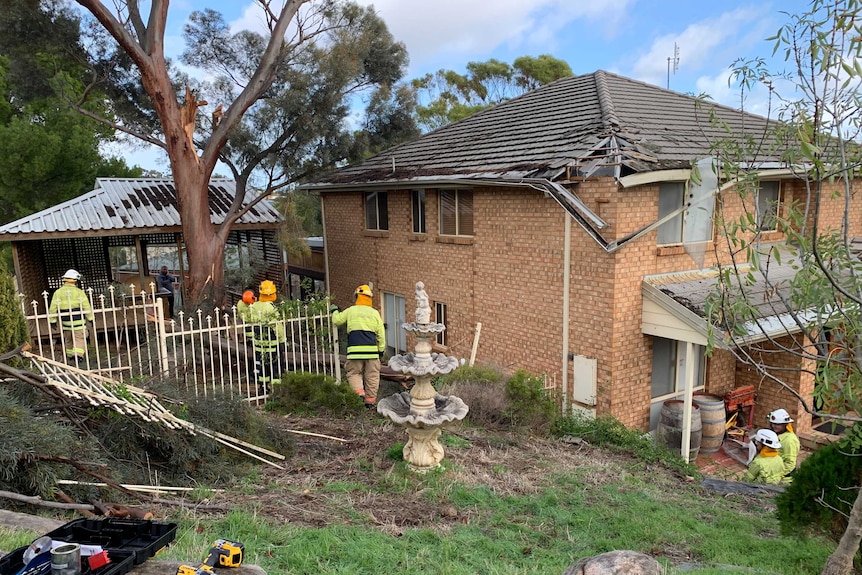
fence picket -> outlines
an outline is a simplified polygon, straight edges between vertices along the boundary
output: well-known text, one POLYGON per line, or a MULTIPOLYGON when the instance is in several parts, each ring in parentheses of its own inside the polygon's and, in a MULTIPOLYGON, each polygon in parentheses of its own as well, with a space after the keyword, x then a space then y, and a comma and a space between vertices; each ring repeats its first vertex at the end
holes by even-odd
MULTIPOLYGON (((222 310, 215 308, 213 317, 198 309, 189 314, 179 310, 176 318, 165 321, 161 300, 156 297, 155 286, 151 284, 150 291, 135 292, 135 287, 109 286, 107 294, 94 294, 92 289, 85 290, 98 323, 92 326, 82 368, 123 381, 130 378, 159 376, 174 379, 203 398, 219 390, 240 395, 255 403, 267 398, 259 395, 253 368, 253 347, 246 328, 235 306, 222 310)), ((278 360, 284 371, 310 371, 340 378, 337 333, 328 314, 314 314, 307 305, 298 310, 297 317, 280 318, 286 338, 277 347, 278 360)), ((31 339, 39 355, 61 363, 66 357, 66 346, 60 326, 60 312, 49 314, 50 301, 48 292, 42 292, 42 302, 35 300, 26 305, 23 294, 19 294, 20 307, 30 326, 31 339)))

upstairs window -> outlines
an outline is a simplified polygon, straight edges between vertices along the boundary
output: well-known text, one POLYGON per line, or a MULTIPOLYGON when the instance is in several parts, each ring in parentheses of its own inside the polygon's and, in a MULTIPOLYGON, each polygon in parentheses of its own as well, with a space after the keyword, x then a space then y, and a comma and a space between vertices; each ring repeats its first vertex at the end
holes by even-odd
POLYGON ((365 210, 365 226, 367 230, 388 230, 388 198, 386 192, 365 192, 364 196, 365 210))
POLYGON ((767 181, 761 182, 757 193, 757 228, 761 231, 776 231, 778 226, 778 210, 780 203, 780 182, 776 181, 767 181))
POLYGON ((412 190, 411 194, 412 206, 412 215, 413 233, 420 234, 426 233, 426 193, 424 189, 417 190, 412 190))
POLYGON ((474 232, 473 227, 473 192, 469 190, 441 190, 439 194, 440 200, 440 235, 449 235, 472 236, 474 232))
MULTIPOLYGON (((691 217, 687 225, 686 211, 684 210, 657 228, 657 245, 664 245, 682 244, 684 242, 704 242, 712 239, 712 221, 705 222, 705 218, 691 217)), ((685 186, 683 182, 665 182, 659 185, 659 219, 660 219, 681 208, 686 200, 685 193, 685 186)), ((698 206, 694 206, 691 210, 698 210, 698 206)))

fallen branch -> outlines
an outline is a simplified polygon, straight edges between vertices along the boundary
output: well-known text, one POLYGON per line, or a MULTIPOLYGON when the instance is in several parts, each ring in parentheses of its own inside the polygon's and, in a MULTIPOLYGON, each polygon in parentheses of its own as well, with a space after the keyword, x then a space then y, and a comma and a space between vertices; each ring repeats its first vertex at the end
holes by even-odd
POLYGON ((95 508, 93 505, 73 503, 66 503, 47 501, 38 496, 29 496, 12 492, 0 490, 0 497, 19 501, 33 505, 58 509, 86 511, 92 512, 95 508))
POLYGON ((348 440, 340 438, 317 433, 294 430, 287 429, 286 432, 296 434, 324 438, 346 443, 352 442, 352 440, 348 440))
MULTIPOLYGON (((55 492, 58 498, 64 502, 71 504, 77 504, 77 501, 76 501, 63 491, 59 489, 56 489, 55 492)), ((80 511, 83 516, 90 518, 95 518, 98 516, 91 511, 83 509, 80 511)))
MULTIPOLYGON (((157 486, 130 484, 118 484, 123 487, 134 491, 138 491, 155 494, 170 492, 186 492, 193 491, 201 488, 185 487, 157 486)), ((63 485, 75 485, 99 487, 108 487, 107 483, 66 480, 57 480, 57 483, 63 485)), ((223 489, 208 489, 208 491, 217 492, 223 492, 223 489)))

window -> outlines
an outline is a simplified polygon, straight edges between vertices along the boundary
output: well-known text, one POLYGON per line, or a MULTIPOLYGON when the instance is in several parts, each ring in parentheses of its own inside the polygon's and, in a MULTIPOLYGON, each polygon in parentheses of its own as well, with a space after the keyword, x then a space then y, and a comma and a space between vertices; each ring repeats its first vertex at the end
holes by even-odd
MULTIPOLYGON (((684 242, 700 242, 709 241, 712 237, 712 222, 711 217, 705 217, 705 207, 694 206, 689 210, 684 210, 660 226, 657 231, 657 245, 664 245, 680 244, 684 242)), ((681 182, 665 182, 660 185, 659 194, 659 219, 677 210, 683 206, 685 201, 685 184, 681 182)))
POLYGON ((385 330, 387 350, 389 356, 405 352, 406 350, 406 333, 402 326, 406 322, 405 305, 405 298, 396 294, 383 292, 383 318, 385 326, 385 330))
POLYGON ((760 183, 756 198, 757 206, 757 226, 759 231, 773 231, 777 230, 778 222, 778 209, 780 201, 780 182, 776 181, 768 181, 760 183))
MULTIPOLYGON (((435 322, 446 326, 447 322, 447 307, 445 303, 435 302, 435 322)), ((436 343, 443 346, 447 345, 446 331, 445 330, 437 334, 436 343)))
POLYGON ((366 230, 388 230, 388 203, 387 192, 367 192, 364 194, 366 230))
POLYGON ((473 236, 473 193, 469 190, 441 190, 439 194, 440 198, 440 235, 452 235, 473 236))
MULTIPOLYGON (((651 393, 650 429, 655 430, 658 425, 660 412, 664 401, 671 399, 681 399, 685 389, 685 369, 687 358, 687 343, 658 337, 653 337, 651 393)), ((697 390, 704 389, 705 359, 704 347, 699 345, 693 345, 694 376, 693 389, 697 390)))
POLYGON ((413 233, 422 234, 426 233, 426 193, 424 189, 417 190, 412 190, 411 194, 412 204, 412 213, 413 233))

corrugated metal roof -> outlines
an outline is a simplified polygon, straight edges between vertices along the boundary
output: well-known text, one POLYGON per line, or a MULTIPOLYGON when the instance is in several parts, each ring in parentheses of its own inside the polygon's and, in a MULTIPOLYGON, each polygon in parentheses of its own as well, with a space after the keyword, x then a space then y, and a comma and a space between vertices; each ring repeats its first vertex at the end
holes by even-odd
MULTIPOLYGON (((83 195, 0 227, 0 240, 21 239, 25 236, 35 234, 60 233, 66 235, 89 234, 93 232, 132 231, 139 234, 152 230, 164 231, 168 229, 180 227, 180 217, 177 209, 176 192, 172 179, 147 179, 99 178, 96 182, 96 189, 83 195)), ((218 179, 209 183, 210 208, 213 224, 222 223, 236 192, 235 181, 218 179)), ((272 227, 281 221, 281 217, 270 201, 262 200, 239 219, 237 225, 272 227)), ((247 190, 244 205, 256 199, 254 192, 247 190)))
MULTIPOLYGON (((317 180, 309 186, 326 188, 366 182, 415 182, 424 177, 468 177, 478 173, 499 178, 546 178, 565 173, 566 166, 575 174, 586 176, 597 173, 621 175, 653 170, 690 167, 692 159, 709 155, 711 143, 729 136, 723 129, 710 123, 711 111, 735 133, 762 133, 769 123, 767 119, 603 71, 560 79, 523 95, 424 135, 414 141, 389 149, 358 164, 339 169, 317 180)), ((760 149, 760 160, 767 160, 771 157, 760 149)))

